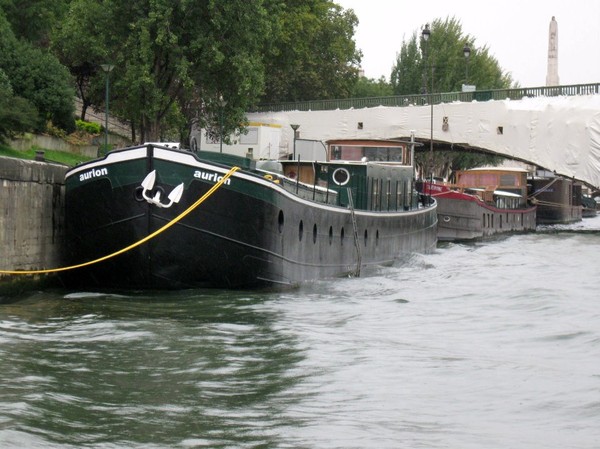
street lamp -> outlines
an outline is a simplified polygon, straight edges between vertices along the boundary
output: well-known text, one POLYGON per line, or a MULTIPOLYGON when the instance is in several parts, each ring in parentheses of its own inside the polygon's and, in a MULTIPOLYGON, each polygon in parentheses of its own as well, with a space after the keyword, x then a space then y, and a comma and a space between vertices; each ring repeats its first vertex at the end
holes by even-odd
MULTIPOLYGON (((434 166, 433 149, 433 136, 434 114, 433 100, 434 82, 434 67, 431 63, 431 83, 430 100, 429 98, 430 106, 430 160, 431 184, 433 184, 433 171, 434 166)), ((431 185, 430 187, 430 194, 431 192, 431 185)))
POLYGON ((468 84, 468 69, 471 50, 467 42, 463 48, 463 52, 466 59, 466 67, 465 80, 465 84, 468 84))
MULTIPOLYGON (((422 39, 426 45, 428 41, 431 33, 429 28, 429 24, 425 24, 424 28, 422 31, 422 39)), ((425 94, 427 93, 427 68, 425 68, 423 76, 423 84, 422 93, 425 94)), ((427 46, 425 45, 423 49, 424 58, 425 60, 425 64, 427 64, 427 46)))
POLYGON ((292 124, 290 125, 294 132, 293 145, 293 158, 295 161, 296 155, 296 147, 297 131, 300 126, 301 125, 296 124, 292 124))
POLYGON ((222 95, 219 96, 220 116, 220 151, 222 154, 223 142, 223 136, 224 126, 223 119, 224 109, 228 101, 224 100, 224 99, 222 95))
POLYGON ((104 152, 108 151, 108 128, 109 106, 109 74, 113 69, 115 65, 109 64, 101 64, 101 68, 105 73, 106 82, 105 93, 106 97, 105 98, 105 104, 106 108, 105 113, 105 133, 104 152))
MULTIPOLYGON (((430 104, 430 156, 429 169, 431 173, 431 182, 433 182, 433 114, 433 98, 432 96, 433 92, 434 72, 434 68, 431 62, 431 86, 429 102, 430 104)), ((426 44, 429 40, 431 33, 429 26, 427 23, 422 31, 422 39, 426 44)), ((427 66, 424 71, 425 75, 424 76, 423 91, 426 95, 427 91, 427 66)), ((426 56, 426 64, 428 58, 426 56)))

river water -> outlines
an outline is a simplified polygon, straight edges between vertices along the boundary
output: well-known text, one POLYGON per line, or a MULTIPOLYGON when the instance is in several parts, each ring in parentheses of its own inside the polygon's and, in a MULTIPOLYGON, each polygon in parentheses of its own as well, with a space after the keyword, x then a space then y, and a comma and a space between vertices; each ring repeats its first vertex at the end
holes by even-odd
POLYGON ((392 267, 381 268, 362 278, 326 280, 284 292, 229 291, 129 292, 114 294, 52 290, 28 293, 9 304, 0 304, 0 448, 12 448, 324 448, 581 449, 600 448, 600 216, 565 228, 541 228, 539 232, 468 244, 440 244, 435 253, 415 256, 392 267))

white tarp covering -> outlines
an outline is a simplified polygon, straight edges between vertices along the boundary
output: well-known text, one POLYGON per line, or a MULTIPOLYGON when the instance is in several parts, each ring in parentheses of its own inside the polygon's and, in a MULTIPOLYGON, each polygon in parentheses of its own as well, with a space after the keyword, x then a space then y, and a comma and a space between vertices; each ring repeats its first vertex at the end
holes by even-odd
MULTIPOLYGON (((433 106, 433 140, 481 148, 503 155, 531 163, 565 176, 574 178, 600 188, 600 95, 583 95, 579 96, 524 98, 518 101, 512 100, 460 103, 446 103, 433 106)), ((412 130, 419 139, 429 140, 431 133, 431 106, 382 107, 328 111, 296 111, 248 114, 248 120, 281 125, 288 141, 292 140, 293 132, 289 124, 299 124, 299 138, 326 141, 332 139, 380 139, 409 138, 412 130)))

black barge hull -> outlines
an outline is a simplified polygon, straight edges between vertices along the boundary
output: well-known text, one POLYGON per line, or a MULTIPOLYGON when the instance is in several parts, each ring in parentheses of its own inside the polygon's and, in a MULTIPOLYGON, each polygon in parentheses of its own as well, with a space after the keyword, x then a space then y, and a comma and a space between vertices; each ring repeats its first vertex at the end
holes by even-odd
MULTIPOLYGON (((351 209, 314 202, 295 196, 268 177, 244 169, 237 172, 198 207, 178 222, 148 241, 114 257, 68 272, 64 279, 70 285, 134 289, 170 289, 203 287, 244 288, 267 286, 291 286, 307 281, 352 273, 369 265, 388 264, 408 253, 430 251, 436 247, 436 207, 396 212, 355 211, 355 218, 358 241, 355 236, 351 209)), ((209 190, 227 173, 230 167, 199 158, 192 153, 149 146, 112 152, 104 159, 79 166, 67 173, 66 190, 67 264, 79 264, 100 258, 135 244, 172 221, 209 190), (151 170, 156 170, 157 182, 149 196, 161 195, 155 205, 145 200, 141 182, 151 170), (168 207, 157 206, 168 202, 166 196, 181 183, 185 184, 181 201, 168 207)))

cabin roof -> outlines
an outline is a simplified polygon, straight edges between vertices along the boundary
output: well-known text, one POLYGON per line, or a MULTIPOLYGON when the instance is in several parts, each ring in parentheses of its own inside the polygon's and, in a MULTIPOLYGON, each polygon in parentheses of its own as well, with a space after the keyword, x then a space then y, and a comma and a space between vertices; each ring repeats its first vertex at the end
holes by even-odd
POLYGON ((326 142, 329 145, 341 145, 356 146, 379 147, 402 147, 412 142, 397 140, 387 140, 365 139, 350 140, 346 139, 333 139, 326 142))
POLYGON ((492 172, 517 173, 528 173, 529 171, 525 169, 517 167, 479 167, 470 169, 462 170, 458 170, 462 173, 475 172, 483 172, 487 171, 492 172))

